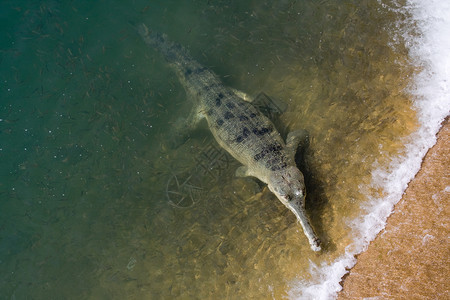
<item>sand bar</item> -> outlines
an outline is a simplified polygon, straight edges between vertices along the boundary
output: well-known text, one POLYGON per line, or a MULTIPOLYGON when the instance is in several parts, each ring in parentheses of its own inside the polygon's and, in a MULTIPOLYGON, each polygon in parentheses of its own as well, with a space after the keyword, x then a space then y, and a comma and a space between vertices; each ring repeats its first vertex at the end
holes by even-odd
POLYGON ((359 299, 373 297, 380 299, 450 299, 450 249, 448 244, 450 211, 449 207, 450 193, 450 126, 447 118, 439 133, 436 145, 428 151, 423 161, 421 169, 416 176, 410 183, 401 200, 395 207, 394 212, 389 218, 386 227, 370 245, 367 251, 359 255, 357 263, 343 281, 343 290, 339 295, 338 299, 359 299))

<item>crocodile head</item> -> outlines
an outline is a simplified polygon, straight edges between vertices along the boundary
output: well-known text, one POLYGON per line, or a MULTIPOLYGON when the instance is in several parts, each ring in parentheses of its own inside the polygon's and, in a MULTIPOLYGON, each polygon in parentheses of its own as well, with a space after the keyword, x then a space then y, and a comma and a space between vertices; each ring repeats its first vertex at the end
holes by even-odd
POLYGON ((278 171, 274 171, 269 178, 268 187, 286 207, 292 211, 302 226, 304 232, 308 239, 313 251, 321 251, 320 241, 314 232, 305 211, 305 202, 306 192, 303 175, 297 168, 292 166, 278 171))

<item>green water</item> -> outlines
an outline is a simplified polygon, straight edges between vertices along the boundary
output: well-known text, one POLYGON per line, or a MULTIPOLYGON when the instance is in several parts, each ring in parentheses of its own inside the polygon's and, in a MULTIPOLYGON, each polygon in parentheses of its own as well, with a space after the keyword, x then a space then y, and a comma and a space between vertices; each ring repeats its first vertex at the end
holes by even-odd
POLYGON ((374 1, 2 1, 0 8, 1 28, 0 47, 0 288, 3 299, 73 299, 268 298, 285 296, 291 280, 307 280, 309 263, 329 262, 343 253, 351 238, 348 221, 357 216, 368 195, 376 195, 378 190, 370 188, 371 171, 402 150, 402 138, 415 129, 416 122, 409 98, 401 92, 411 71, 406 61, 406 50, 388 46, 392 38, 389 34, 396 16, 374 1), (190 207, 178 208, 169 204, 166 195, 167 182, 175 174, 187 174, 197 166, 196 156, 213 138, 203 130, 176 151, 167 146, 173 124, 188 112, 189 106, 183 89, 175 75, 158 54, 144 45, 131 24, 142 22, 185 46, 198 61, 214 70, 227 85, 254 95, 262 91, 289 104, 288 111, 281 116, 281 128, 307 128, 311 137, 302 168, 305 174, 308 192, 307 207, 313 224, 324 243, 324 252, 313 253, 294 216, 268 191, 250 179, 238 179, 233 176, 237 163, 231 161, 222 172, 220 180, 209 181, 190 207))

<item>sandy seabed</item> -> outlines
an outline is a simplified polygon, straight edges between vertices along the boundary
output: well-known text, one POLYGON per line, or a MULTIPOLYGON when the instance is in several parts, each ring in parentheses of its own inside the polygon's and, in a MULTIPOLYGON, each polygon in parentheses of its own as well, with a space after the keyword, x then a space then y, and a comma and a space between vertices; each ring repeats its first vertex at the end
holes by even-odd
POLYGON ((450 299, 450 249, 448 244, 449 232, 450 167, 450 125, 447 117, 438 135, 436 145, 429 150, 425 157, 420 170, 410 183, 401 200, 395 207, 393 214, 389 217, 386 227, 370 245, 367 251, 358 256, 358 262, 343 281, 343 289, 339 295, 338 299, 358 299, 372 297, 379 299, 450 299))

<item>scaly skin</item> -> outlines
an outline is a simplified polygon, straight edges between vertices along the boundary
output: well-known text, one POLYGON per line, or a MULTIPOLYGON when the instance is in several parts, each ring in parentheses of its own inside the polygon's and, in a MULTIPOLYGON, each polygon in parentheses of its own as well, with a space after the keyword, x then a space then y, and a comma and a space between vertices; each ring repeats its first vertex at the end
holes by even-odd
POLYGON ((294 159, 295 151, 299 141, 299 134, 295 132, 289 135, 286 144, 270 120, 257 110, 254 106, 237 95, 232 89, 225 87, 212 71, 202 66, 190 57, 186 50, 179 45, 169 41, 162 35, 150 32, 143 23, 138 29, 145 43, 159 50, 175 70, 187 93, 191 95, 195 102, 195 113, 191 114, 191 121, 205 118, 214 137, 219 144, 236 159, 244 165, 238 172, 242 176, 254 176, 264 182, 283 204, 293 212, 302 226, 311 246, 314 251, 320 251, 320 241, 314 232, 305 213, 305 188, 303 175, 296 166, 294 159))

